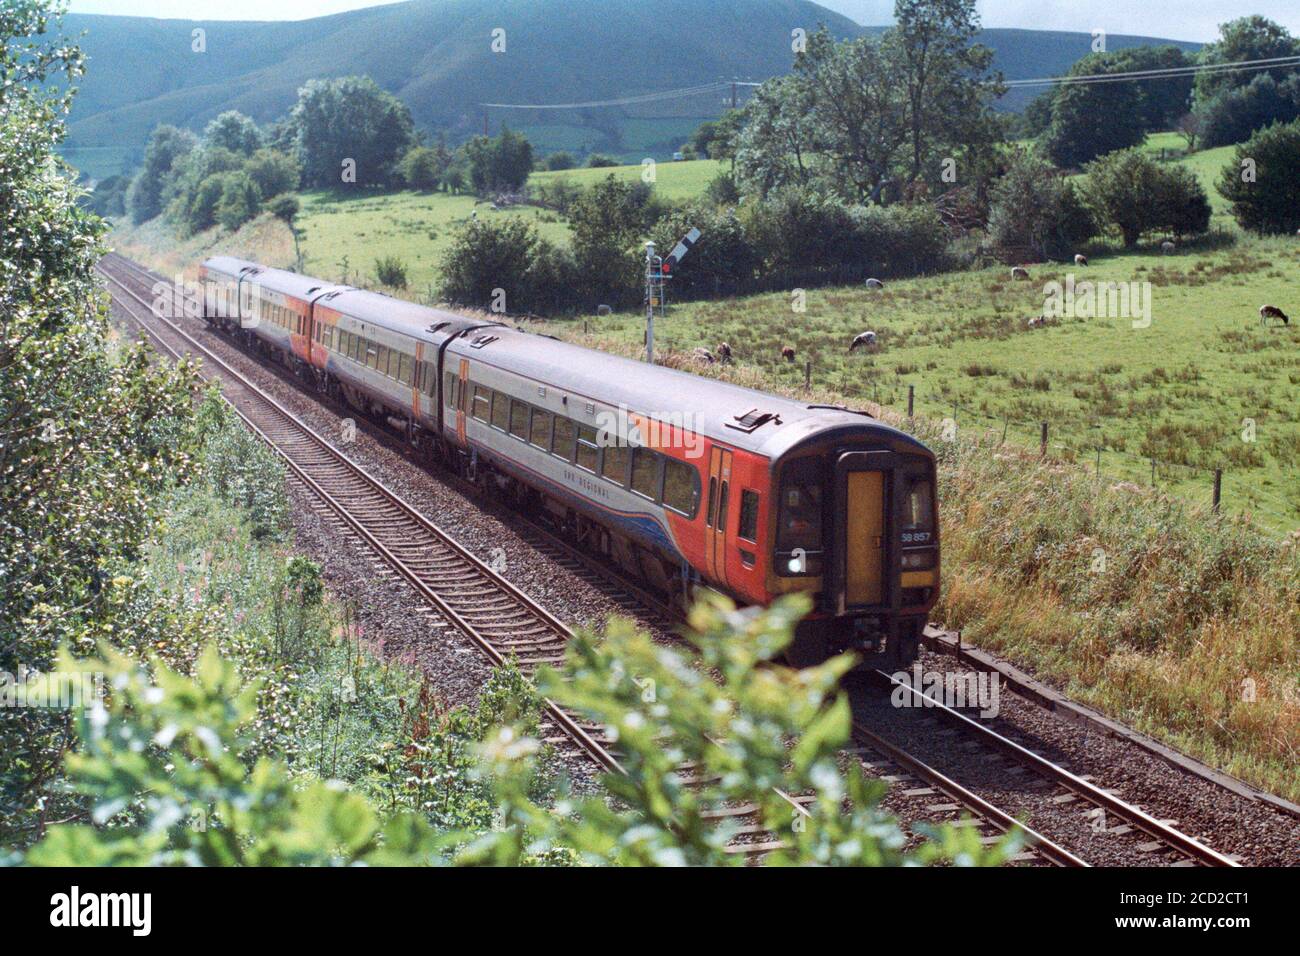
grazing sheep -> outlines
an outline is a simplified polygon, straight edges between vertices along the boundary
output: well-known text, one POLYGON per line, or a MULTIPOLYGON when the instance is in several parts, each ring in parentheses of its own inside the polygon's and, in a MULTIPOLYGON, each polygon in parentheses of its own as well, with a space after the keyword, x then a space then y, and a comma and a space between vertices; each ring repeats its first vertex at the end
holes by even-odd
POLYGON ((731 348, 727 342, 724 341, 719 343, 716 350, 718 358, 724 363, 730 362, 732 358, 732 352, 731 348))
POLYGON ((796 357, 796 353, 793 347, 787 345, 782 347, 781 352, 783 358, 787 361, 794 362, 796 357))
POLYGON ((1167 240, 1161 244, 1162 253, 1165 255, 1169 255, 1176 251, 1176 246, 1174 242, 1167 240))
POLYGON ((1011 277, 1014 279, 1026 280, 1030 278, 1028 270, 1020 266, 1015 266, 1011 271, 1011 277))
POLYGON ((1074 257, 1074 261, 1077 266, 1088 266, 1088 260, 1086 256, 1082 254, 1076 254, 1074 257))
POLYGON ((849 348, 850 353, 861 347, 869 349, 874 349, 877 343, 877 334, 873 331, 865 331, 858 334, 853 340, 849 348))
POLYGON ((1289 317, 1279 308, 1275 306, 1266 304, 1260 307, 1259 312, 1261 319, 1261 324, 1266 324, 1269 319, 1280 319, 1283 325, 1289 325, 1289 317))
POLYGON ((600 304, 597 308, 597 316, 607 316, 612 314, 612 307, 606 304, 600 304))
POLYGON ((1030 317, 1027 321, 1027 326, 1032 329, 1044 327, 1046 323, 1046 317, 1039 315, 1041 316, 1030 317))
POLYGON ((865 283, 866 287, 870 289, 881 290, 884 288, 884 283, 880 280, 876 278, 868 278, 865 283))
POLYGON ((692 358, 697 361, 707 364, 714 364, 716 360, 714 355, 707 349, 702 347, 698 347, 693 350, 692 354, 692 358))

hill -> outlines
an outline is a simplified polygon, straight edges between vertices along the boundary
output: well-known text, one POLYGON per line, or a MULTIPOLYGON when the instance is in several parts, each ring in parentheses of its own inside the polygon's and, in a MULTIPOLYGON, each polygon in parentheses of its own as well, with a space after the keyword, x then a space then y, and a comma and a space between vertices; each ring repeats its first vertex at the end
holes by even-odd
MULTIPOLYGON (((447 129, 455 140, 483 128, 483 102, 556 103, 601 101, 738 79, 761 80, 790 69, 790 30, 825 25, 844 38, 873 30, 806 0, 668 0, 652 5, 626 0, 415 0, 296 22, 208 22, 68 14, 66 28, 80 39, 89 61, 70 123, 68 153, 96 176, 115 172, 134 161, 151 128, 163 122, 199 129, 222 110, 238 109, 265 123, 288 111, 302 82, 318 76, 365 73, 406 101, 421 128, 447 129), (505 51, 492 52, 495 29, 504 30, 505 51), (193 51, 195 29, 205 30, 203 52, 193 51)), ((724 107, 724 94, 716 89, 688 97, 619 106, 558 111, 492 110, 491 120, 523 129, 543 151, 562 148, 613 152, 631 161, 647 155, 666 158, 700 119, 716 115, 724 107)), ((999 29, 985 31, 982 40, 997 52, 996 64, 1010 79, 1058 74, 1090 49, 1088 34, 999 29)), ((1111 49, 1159 41, 1141 37, 1111 36, 1111 49)), ((1017 91, 1004 100, 1008 108, 1020 108, 1036 91, 1017 91)))

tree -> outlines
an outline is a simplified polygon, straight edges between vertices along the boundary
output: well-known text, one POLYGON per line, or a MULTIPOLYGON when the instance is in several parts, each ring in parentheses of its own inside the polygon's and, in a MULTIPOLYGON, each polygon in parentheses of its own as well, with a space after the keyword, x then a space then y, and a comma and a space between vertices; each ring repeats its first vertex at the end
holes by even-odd
POLYGON ((1136 148, 1112 153, 1095 160, 1086 167, 1085 200, 1099 223, 1112 225, 1120 231, 1126 246, 1135 245, 1144 234, 1156 231, 1186 235, 1201 233, 1208 229, 1211 213, 1208 197, 1193 174, 1183 166, 1175 164, 1162 166, 1136 148))
MULTIPOLYGON (((1139 145, 1146 139, 1147 127, 1143 109, 1143 96, 1139 84, 1127 82, 1063 83, 1055 92, 1052 99, 1052 121, 1045 138, 1045 149, 1054 163, 1063 168, 1076 168, 1099 156, 1139 145)), ((1082 57, 1070 70, 1070 76, 1089 76, 1120 72, 1123 64, 1114 54, 1098 54, 1082 57)))
POLYGON ((522 312, 536 307, 541 294, 555 295, 556 290, 539 281, 538 270, 553 253, 538 236, 531 222, 517 217, 502 218, 494 222, 476 221, 469 223, 457 232, 441 263, 440 295, 450 302, 482 308, 490 308, 501 303, 496 290, 504 291, 504 306, 507 311, 522 312))
POLYGON ((197 138, 190 132, 168 125, 160 125, 154 129, 146 146, 142 168, 133 180, 128 194, 127 203, 133 222, 138 224, 154 218, 163 211, 163 194, 168 176, 182 159, 197 147, 197 138))
POLYGON ((744 121, 744 111, 740 109, 728 109, 719 119, 705 121, 698 126, 691 136, 690 143, 699 155, 715 160, 730 159, 734 161, 739 133, 744 121))
POLYGON ((296 160, 290 155, 268 148, 263 148, 256 151, 245 163, 243 168, 257 185, 261 196, 269 197, 298 190, 301 178, 301 168, 296 160))
POLYGON ((204 128, 203 138, 206 145, 224 148, 242 156, 250 156, 263 146, 263 137, 256 124, 252 119, 236 110, 229 110, 220 114, 204 128))
POLYGON ((559 151, 549 154, 546 158, 543 165, 546 170, 555 171, 573 169, 576 165, 576 161, 572 154, 566 151, 559 151))
POLYGON ((470 179, 476 192, 480 195, 501 191, 515 192, 522 189, 533 169, 533 155, 531 145, 523 135, 504 127, 497 137, 491 138, 480 136, 469 141, 463 149, 469 164, 470 179))
POLYGON ((632 302, 640 298, 642 260, 638 246, 645 223, 644 208, 645 197, 631 184, 619 180, 612 173, 583 192, 570 206, 568 217, 573 234, 572 247, 581 300, 593 304, 600 302, 615 304, 632 302))
MULTIPOLYGON (((1220 39, 1203 47, 1200 58, 1202 63, 1209 66, 1220 64, 1252 60, 1270 59, 1300 55, 1300 40, 1294 39, 1284 27, 1262 16, 1252 14, 1220 25, 1220 39)), ((1253 72, 1222 70, 1200 72, 1195 81, 1195 97, 1198 108, 1225 91, 1251 83, 1257 74, 1253 72)), ((1293 67, 1282 66, 1266 72, 1276 83, 1281 83, 1291 74, 1293 67)))
POLYGON ((1004 261, 1014 262, 1055 257, 1067 257, 1075 251, 1078 243, 1085 241, 1096 232, 1092 217, 1079 199, 1072 184, 1050 165, 1029 151, 1021 151, 1015 157, 1004 176, 992 188, 992 204, 988 229, 990 239, 1004 261))
POLYGON ((1300 117, 1300 76, 1293 75, 1280 83, 1267 73, 1258 75, 1247 84, 1226 89, 1201 104, 1197 115, 1202 129, 1202 148, 1213 148, 1242 142, 1250 138, 1254 132, 1276 122, 1287 123, 1300 117))
POLYGON ((262 195, 257 185, 249 174, 242 170, 220 174, 221 186, 221 194, 215 209, 216 220, 226 229, 232 231, 251 219, 259 212, 262 195))
POLYGON ((1300 227, 1300 178, 1296 172, 1300 167, 1300 120, 1285 124, 1276 124, 1258 132, 1236 149, 1233 162, 1224 167, 1217 188, 1219 193, 1232 204, 1233 215, 1242 228, 1261 233, 1294 234, 1300 227), (1247 167, 1252 169, 1252 175, 1246 176, 1247 167))
POLYGON ((994 142, 998 134, 990 114, 991 103, 1004 91, 1000 77, 990 74, 994 51, 974 42, 980 31, 975 0, 896 0, 895 11, 896 28, 893 32, 898 46, 903 73, 910 151, 906 181, 938 181, 938 164, 932 161, 937 144, 943 151, 936 155, 950 155, 958 144, 968 150, 994 142))
MULTIPOLYGON (((104 595, 119 565, 144 547, 158 520, 157 497, 187 475, 194 446, 192 388, 197 380, 191 366, 154 365, 143 347, 109 346, 108 321, 94 267, 104 251, 102 221, 76 203, 82 192, 56 153, 82 64, 82 53, 52 29, 46 3, 27 1, 0 5, 0 76, 5 77, 0 119, 0 221, 0 419, 0 633, 0 673, 49 672, 60 644, 84 656, 99 634, 112 632, 122 613, 104 595)), ((68 712, 52 708, 5 708, 0 724, 0 845, 14 846, 38 837, 42 821, 77 812, 80 804, 58 786, 64 752, 72 739, 68 712)), ((152 137, 148 161, 153 186, 178 152, 163 146, 191 142, 174 129, 152 137)), ((148 197, 157 209, 158 192, 148 197)))
POLYGON ((348 171, 354 172, 356 185, 386 185, 396 181, 396 164, 414 142, 414 126, 409 110, 398 98, 382 89, 369 77, 350 76, 341 78, 309 80, 302 88, 291 114, 297 155, 302 165, 304 184, 314 187, 335 187, 349 183, 348 171))
MULTIPOLYGON (((745 107, 743 126, 738 136, 735 160, 735 177, 742 191, 764 197, 783 186, 808 184, 820 160, 811 117, 811 97, 806 85, 792 75, 768 80, 757 89, 745 107)), ((896 115, 882 111, 881 116, 896 115)))
POLYGON ((1185 113, 1177 122, 1175 128, 1186 144, 1186 150, 1189 154, 1196 151, 1197 143, 1203 129, 1202 117, 1195 113, 1185 113))
POLYGON ((588 157, 587 168, 604 168, 615 167, 619 165, 618 160, 613 157, 599 153, 593 153, 588 157))

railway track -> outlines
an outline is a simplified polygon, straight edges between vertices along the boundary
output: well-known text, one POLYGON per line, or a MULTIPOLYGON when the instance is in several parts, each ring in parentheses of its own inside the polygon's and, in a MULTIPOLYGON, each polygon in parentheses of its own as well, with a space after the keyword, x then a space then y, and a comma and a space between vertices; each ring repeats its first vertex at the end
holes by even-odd
MULTIPOLYGON (((133 320, 174 357, 190 351, 204 356, 210 375, 224 379, 226 398, 249 426, 284 457, 292 477, 323 503, 328 521, 340 531, 360 539, 388 569, 409 583, 434 608, 437 618, 464 633, 497 665, 513 656, 527 674, 539 665, 558 663, 571 633, 568 628, 337 450, 330 443, 169 318, 157 316, 139 289, 151 288, 158 278, 125 258, 114 256, 100 265, 103 272, 122 292, 116 296, 133 320)), ((953 801, 944 807, 971 813, 985 843, 1016 829, 1024 833, 1030 848, 1017 858, 1065 866, 1089 865, 1080 857, 860 722, 854 724, 854 754, 879 775, 894 781, 919 781, 953 801)), ((1017 760, 1068 790, 1074 797, 1110 812, 1196 864, 1236 866, 1226 857, 1042 757, 955 711, 943 715, 981 743, 1017 760)), ((522 517, 534 545, 573 570, 581 569, 620 590, 619 600, 626 606, 641 605, 658 614, 680 613, 555 535, 548 527, 512 511, 509 516, 522 517)), ((559 735, 548 742, 566 740, 605 769, 621 772, 617 754, 599 728, 547 701, 547 719, 559 735)), ((755 825, 740 828, 747 841, 733 845, 732 851, 758 856, 781 842, 755 825)), ((199 320, 192 303, 182 302, 181 314, 199 320)), ((804 799, 784 795, 801 813, 804 799)))
MULTIPOLYGON (((319 501, 331 526, 363 543, 387 569, 408 583, 433 608, 436 622, 445 622, 469 638, 496 666, 512 660, 530 677, 541 665, 559 665, 573 631, 364 470, 288 409, 183 329, 179 323, 155 311, 151 298, 156 277, 127 260, 116 256, 101 263, 100 271, 117 290, 113 297, 147 337, 178 361, 186 352, 203 358, 202 377, 222 380, 224 398, 248 427, 282 457, 291 477, 319 501)), ((545 717, 540 728, 549 743, 569 742, 584 756, 609 772, 626 773, 604 729, 544 698, 545 717)), ((712 814, 739 824, 728 852, 755 859, 783 845, 782 839, 762 826, 753 807, 718 807, 712 814)), ((791 805, 792 813, 806 815, 810 797, 776 792, 791 805)), ((179 314, 197 317, 182 304, 179 314)))

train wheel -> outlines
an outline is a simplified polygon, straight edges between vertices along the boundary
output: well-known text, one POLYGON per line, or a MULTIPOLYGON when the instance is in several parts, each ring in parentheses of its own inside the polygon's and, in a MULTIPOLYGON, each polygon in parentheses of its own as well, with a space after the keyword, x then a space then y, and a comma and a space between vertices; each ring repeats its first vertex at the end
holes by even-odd
POLYGON ((830 646, 825 627, 813 622, 803 621, 796 628, 794 639, 785 649, 783 657, 787 665, 796 669, 802 669, 824 663, 831 655, 830 646))
POLYGON ((919 655, 920 639, 920 626, 911 622, 902 622, 897 625, 896 634, 890 638, 886 651, 886 658, 890 667, 896 670, 904 670, 910 667, 917 659, 919 655))

